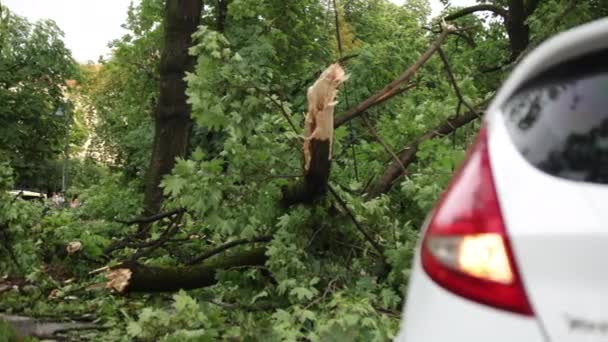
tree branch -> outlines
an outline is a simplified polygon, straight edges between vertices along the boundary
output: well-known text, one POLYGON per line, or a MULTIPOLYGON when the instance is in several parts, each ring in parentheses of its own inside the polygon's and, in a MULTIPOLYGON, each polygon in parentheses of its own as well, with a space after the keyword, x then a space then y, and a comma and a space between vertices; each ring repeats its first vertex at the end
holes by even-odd
MULTIPOLYGON (((464 104, 468 108, 470 112, 475 112, 475 109, 465 100, 459 87, 454 76, 451 66, 447 57, 441 48, 439 47, 438 52, 445 66, 446 71, 448 75, 449 80, 453 87, 454 91, 457 96, 459 100, 458 108, 460 104, 464 104)), ((461 112, 457 111, 457 116, 461 112)))
POLYGON ((216 273, 221 270, 226 270, 240 267, 263 266, 267 260, 265 247, 256 249, 222 257, 202 265, 181 267, 162 267, 148 266, 133 262, 127 262, 115 268, 109 273, 106 288, 122 293, 133 292, 153 292, 176 291, 182 289, 186 290, 210 286, 217 283, 216 273))
POLYGON ((209 258, 225 251, 229 249, 240 245, 252 243, 266 242, 270 242, 272 240, 272 236, 260 236, 256 237, 247 239, 241 239, 232 241, 216 247, 190 260, 186 262, 186 265, 191 265, 199 263, 209 258))
POLYGON ((180 227, 181 219, 183 215, 183 211, 174 218, 163 233, 158 239, 151 242, 147 244, 146 249, 141 249, 132 256, 130 260, 136 260, 140 258, 148 255, 168 242, 172 237, 178 233, 180 227))
MULTIPOLYGON (((419 145, 423 142, 431 139, 443 137, 451 133, 458 128, 463 126, 471 122, 480 117, 481 109, 474 110, 462 115, 455 115, 449 118, 434 128, 428 131, 407 146, 403 151, 399 153, 399 159, 401 163, 393 162, 387 167, 383 174, 370 189, 367 194, 366 198, 374 198, 389 191, 396 180, 405 174, 402 169, 409 167, 415 160, 419 145)), ((489 101, 488 99, 477 106, 477 108, 482 108, 486 106, 489 101)))
POLYGON ((355 216, 352 212, 348 207, 346 203, 330 185, 327 185, 331 193, 337 201, 341 207, 345 210, 347 214, 354 224, 357 229, 380 255, 384 262, 384 250, 382 246, 376 242, 373 238, 361 225, 357 220, 355 216))
POLYGON ((444 20, 448 21, 457 19, 464 16, 477 12, 484 11, 489 11, 494 13, 506 19, 508 16, 508 11, 501 7, 495 5, 489 4, 482 4, 474 6, 468 7, 457 11, 445 17, 444 20))
POLYGON ((392 157, 395 162, 399 164, 402 168, 404 173, 406 172, 406 168, 405 167, 401 162, 399 158, 396 154, 383 140, 379 135, 367 117, 367 114, 366 114, 362 116, 364 122, 367 126, 369 131, 383 147, 388 154, 392 157))
POLYGON ((334 127, 337 128, 355 118, 359 116, 370 108, 382 102, 382 100, 379 102, 380 99, 385 99, 390 98, 392 93, 396 91, 400 86, 414 76, 419 69, 424 65, 443 43, 446 39, 449 33, 455 30, 453 27, 446 27, 430 46, 420 57, 416 62, 401 75, 382 89, 342 115, 335 120, 334 127))

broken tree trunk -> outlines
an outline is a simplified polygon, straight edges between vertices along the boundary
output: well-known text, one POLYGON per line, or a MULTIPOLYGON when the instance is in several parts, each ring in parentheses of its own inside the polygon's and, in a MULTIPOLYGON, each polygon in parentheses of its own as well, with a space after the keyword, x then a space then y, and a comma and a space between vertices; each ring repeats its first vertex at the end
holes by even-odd
POLYGON ((337 88, 349 78, 340 64, 336 63, 329 66, 309 89, 307 93, 308 107, 305 124, 303 150, 304 160, 304 180, 283 190, 282 204, 286 207, 300 203, 311 203, 326 193, 331 164, 334 123, 334 110, 336 103, 337 88))
MULTIPOLYGON (((394 160, 385 170, 383 174, 370 189, 367 193, 367 198, 374 198, 386 193, 390 190, 396 180, 404 175, 404 169, 414 162, 418 151, 419 145, 425 141, 432 139, 449 135, 457 129, 473 121, 481 116, 483 109, 479 109, 474 111, 470 111, 462 115, 456 115, 451 117, 432 129, 428 131, 406 147, 398 155, 399 160, 394 160)), ((483 108, 489 101, 485 101, 476 108, 483 108)))
POLYGON ((159 267, 142 265, 136 262, 127 262, 115 268, 109 273, 106 288, 122 293, 135 292, 159 292, 185 290, 205 287, 213 285, 217 282, 216 273, 221 270, 226 270, 237 267, 252 266, 262 266, 267 262, 266 248, 259 248, 248 251, 244 251, 231 255, 226 255, 201 265, 181 267, 159 267))

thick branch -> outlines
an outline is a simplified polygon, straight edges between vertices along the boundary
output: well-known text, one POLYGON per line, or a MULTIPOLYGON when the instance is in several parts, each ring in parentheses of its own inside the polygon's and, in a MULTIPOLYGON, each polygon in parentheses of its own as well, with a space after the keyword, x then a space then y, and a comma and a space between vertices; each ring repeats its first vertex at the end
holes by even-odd
MULTIPOLYGON (((480 113, 484 110, 479 109, 460 115, 452 116, 436 127, 428 131, 406 147, 399 155, 400 164, 395 161, 390 164, 381 176, 371 188, 367 195, 368 198, 374 198, 389 191, 392 186, 397 179, 404 175, 403 168, 406 168, 414 162, 420 144, 425 141, 436 138, 448 135, 457 129, 471 122, 480 117, 480 113)), ((479 108, 485 107, 488 101, 486 101, 477 107, 479 108)))
POLYGON ((444 18, 446 20, 454 20, 459 18, 476 12, 485 11, 489 11, 494 13, 506 19, 508 16, 508 11, 501 7, 495 5, 489 4, 482 4, 474 6, 468 7, 457 11, 449 15, 444 18))
POLYGON ((399 87, 411 79, 416 73, 430 58, 445 41, 449 33, 453 31, 453 28, 449 27, 444 29, 434 42, 431 45, 420 57, 416 62, 401 75, 382 89, 342 115, 335 120, 334 128, 337 128, 342 125, 359 116, 373 106, 381 103, 380 99, 391 97, 390 94, 396 92, 399 87))
POLYGON ((402 87, 394 89, 392 92, 384 94, 384 95, 377 99, 373 106, 378 105, 393 98, 394 97, 404 93, 405 92, 415 87, 416 87, 417 84, 413 83, 402 87))
POLYGON ((133 262, 128 262, 116 268, 108 275, 109 281, 106 285, 107 288, 112 289, 120 293, 135 292, 154 292, 177 291, 181 289, 194 289, 213 285, 217 282, 216 275, 218 271, 239 267, 254 266, 263 266, 267 260, 265 247, 251 250, 232 255, 227 255, 199 266, 175 267, 162 267, 148 266, 133 262))
POLYGON ((245 244, 266 242, 270 242, 272 240, 272 236, 261 236, 248 239, 241 239, 232 241, 219 246, 208 251, 194 258, 186 263, 187 265, 191 265, 199 263, 209 258, 225 251, 231 248, 245 244))

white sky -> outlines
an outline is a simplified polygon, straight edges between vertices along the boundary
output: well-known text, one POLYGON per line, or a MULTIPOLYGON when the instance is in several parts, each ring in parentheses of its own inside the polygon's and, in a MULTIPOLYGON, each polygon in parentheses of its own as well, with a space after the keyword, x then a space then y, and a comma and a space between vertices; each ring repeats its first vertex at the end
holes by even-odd
MULTIPOLYGON (((127 10, 131 0, 0 0, 0 2, 14 12, 33 21, 44 18, 53 19, 64 32, 66 45, 71 50, 74 57, 77 61, 84 63, 90 60, 96 62, 100 55, 109 54, 108 42, 122 36, 125 32, 120 26, 125 22, 127 10)), ((474 4, 476 0, 452 0, 453 6, 465 6, 474 4)), ((441 11, 442 6, 439 0, 430 0, 432 9, 434 15, 441 11)), ((400 5, 407 0, 389 0, 400 5)))

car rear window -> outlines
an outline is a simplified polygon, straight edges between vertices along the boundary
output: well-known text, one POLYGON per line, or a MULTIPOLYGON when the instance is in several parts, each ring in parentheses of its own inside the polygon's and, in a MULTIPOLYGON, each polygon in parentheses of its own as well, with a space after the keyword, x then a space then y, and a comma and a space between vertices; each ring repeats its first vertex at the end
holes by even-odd
POLYGON ((598 53, 573 60, 554 67, 528 82, 518 90, 502 108, 509 134, 516 147, 526 160, 539 169, 549 174, 571 180, 607 184, 608 180, 608 51, 603 51, 598 53))

